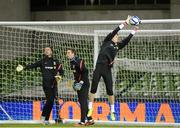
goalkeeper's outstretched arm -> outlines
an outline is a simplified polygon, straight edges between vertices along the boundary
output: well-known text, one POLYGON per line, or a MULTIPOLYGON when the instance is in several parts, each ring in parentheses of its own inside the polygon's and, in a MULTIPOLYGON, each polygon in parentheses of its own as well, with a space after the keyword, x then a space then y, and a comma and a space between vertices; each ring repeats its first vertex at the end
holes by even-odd
POLYGON ((130 22, 131 17, 129 14, 128 16, 124 23, 121 24, 115 29, 105 37, 104 42, 112 40, 113 37, 117 34, 119 30, 123 29, 125 26, 129 25, 129 20, 130 22))
POLYGON ((31 69, 36 68, 41 66, 42 62, 42 60, 36 62, 35 63, 31 64, 25 66, 25 69, 31 69))
POLYGON ((35 63, 24 66, 19 64, 16 68, 16 71, 19 72, 20 72, 25 69, 30 69, 40 67, 42 62, 41 63, 42 60, 36 62, 35 63))
POLYGON ((135 33, 136 33, 139 28, 138 26, 135 26, 129 35, 119 43, 118 44, 118 48, 121 49, 125 47, 131 39, 135 33))

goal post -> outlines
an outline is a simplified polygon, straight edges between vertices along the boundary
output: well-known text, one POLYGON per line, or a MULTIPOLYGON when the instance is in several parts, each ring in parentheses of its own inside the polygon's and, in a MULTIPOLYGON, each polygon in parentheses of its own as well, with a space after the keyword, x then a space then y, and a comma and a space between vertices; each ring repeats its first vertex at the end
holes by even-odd
MULTIPOLYGON (((14 70, 18 64, 24 65, 35 62, 42 57, 42 49, 46 46, 52 45, 54 49, 54 56, 62 62, 65 70, 65 75, 58 87, 60 113, 56 113, 55 103, 50 118, 54 124, 56 114, 60 114, 65 119, 63 123, 76 122, 80 117, 80 109, 77 100, 77 94, 72 90, 73 74, 70 68, 68 59, 66 57, 66 50, 74 47, 78 55, 85 60, 89 73, 90 83, 92 80, 92 76, 98 54, 103 38, 122 21, 70 21, 68 22, 0 22, 0 72, 0 123, 29 123, 40 123, 40 119, 41 111, 45 101, 41 80, 41 74, 39 69, 27 70, 19 73, 14 70)), ((116 120, 115 122, 110 121, 110 115, 109 117, 110 108, 105 89, 104 82, 101 80, 99 84, 98 91, 94 105, 94 110, 93 117, 98 124, 109 124, 139 126, 160 126, 180 126, 180 61, 180 19, 167 19, 163 20, 142 20, 142 24, 139 31, 125 48, 119 51, 113 69, 113 82, 116 101, 115 100, 116 120)), ((119 32, 122 39, 129 34, 131 27, 119 32)))

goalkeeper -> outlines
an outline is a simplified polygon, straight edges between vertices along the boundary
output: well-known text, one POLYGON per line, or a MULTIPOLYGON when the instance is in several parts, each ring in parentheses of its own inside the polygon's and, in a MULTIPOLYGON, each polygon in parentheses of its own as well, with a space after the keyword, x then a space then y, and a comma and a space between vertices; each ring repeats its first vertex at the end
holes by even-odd
POLYGON ((92 115, 93 109, 92 107, 96 91, 97 91, 98 84, 100 80, 101 77, 103 77, 106 87, 106 91, 110 101, 110 116, 111 120, 115 120, 114 100, 113 90, 113 86, 111 69, 113 66, 115 57, 118 51, 126 46, 135 33, 138 28, 136 25, 134 28, 128 36, 124 39, 120 41, 120 38, 118 34, 118 31, 122 29, 129 24, 131 17, 132 16, 128 16, 125 22, 119 25, 119 26, 106 36, 101 46, 101 47, 96 64, 96 67, 93 73, 93 77, 92 84, 90 92, 90 101, 88 107, 89 109, 87 117, 88 115, 88 117, 92 115))
POLYGON ((87 118, 88 106, 88 101, 89 85, 90 87, 88 76, 88 69, 86 68, 83 60, 78 58, 79 57, 75 56, 75 50, 73 49, 68 49, 67 52, 67 58, 70 59, 70 64, 71 68, 73 71, 74 77, 74 81, 75 79, 73 86, 74 90, 77 91, 78 96, 78 100, 80 104, 81 114, 81 118, 79 123, 74 125, 76 126, 93 125, 94 123, 91 116, 86 119, 89 121, 85 122, 86 116, 87 118))
POLYGON ((61 80, 61 76, 62 76, 64 72, 62 66, 62 64, 57 61, 59 60, 54 59, 53 56, 53 51, 51 47, 45 47, 44 50, 44 57, 40 60, 32 64, 28 65, 24 67, 21 65, 17 65, 19 66, 15 69, 19 72, 23 70, 24 69, 30 69, 39 67, 41 70, 42 75, 43 79, 42 84, 43 82, 43 90, 45 94, 46 100, 46 102, 43 108, 42 115, 41 114, 41 119, 43 122, 43 124, 49 124, 49 119, 50 115, 53 105, 53 104, 58 92, 57 87, 57 82, 61 80))

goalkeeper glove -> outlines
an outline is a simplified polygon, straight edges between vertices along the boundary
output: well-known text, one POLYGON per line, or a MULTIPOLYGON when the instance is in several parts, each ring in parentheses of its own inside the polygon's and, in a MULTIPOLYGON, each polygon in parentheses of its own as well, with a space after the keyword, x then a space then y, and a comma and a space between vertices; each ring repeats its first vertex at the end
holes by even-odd
POLYGON ((123 29, 125 25, 126 26, 130 24, 130 20, 132 16, 128 15, 128 16, 124 23, 120 24, 119 27, 121 29, 123 29))
POLYGON ((18 72, 20 72, 25 68, 23 66, 19 64, 16 68, 17 73, 18 72))
POLYGON ((131 32, 132 36, 133 35, 139 30, 139 27, 138 26, 134 26, 132 31, 131 32))
POLYGON ((74 90, 77 91, 81 90, 82 86, 84 82, 82 81, 78 82, 74 82, 73 87, 74 90))
POLYGON ((57 82, 61 81, 62 79, 63 78, 59 75, 56 75, 55 77, 57 82))
POLYGON ((126 18, 125 23, 129 25, 130 24, 130 20, 132 16, 128 15, 127 20, 126 18))

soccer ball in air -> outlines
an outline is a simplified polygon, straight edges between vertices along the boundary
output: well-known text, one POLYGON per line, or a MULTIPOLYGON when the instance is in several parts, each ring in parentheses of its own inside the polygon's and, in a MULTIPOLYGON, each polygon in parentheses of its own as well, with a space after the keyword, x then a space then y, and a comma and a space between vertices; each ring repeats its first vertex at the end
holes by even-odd
POLYGON ((133 25, 137 25, 141 23, 141 21, 139 17, 137 16, 132 16, 130 20, 130 24, 133 25))

